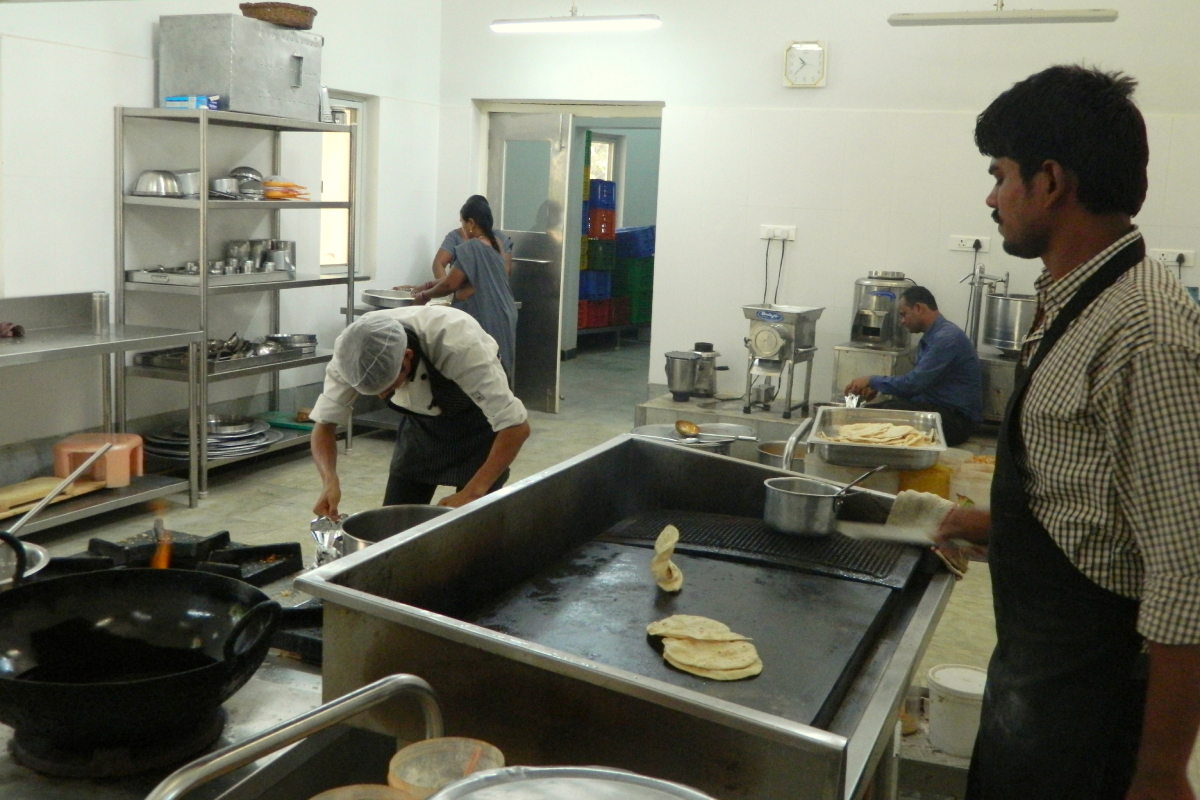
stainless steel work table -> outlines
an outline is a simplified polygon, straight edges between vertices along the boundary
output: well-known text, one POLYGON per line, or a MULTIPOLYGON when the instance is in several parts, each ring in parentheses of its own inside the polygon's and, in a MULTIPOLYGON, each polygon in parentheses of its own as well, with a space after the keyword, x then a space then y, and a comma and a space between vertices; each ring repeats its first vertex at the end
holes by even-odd
MULTIPOLYGON (((101 374, 100 398, 104 432, 113 432, 115 418, 123 418, 123 413, 114 414, 114 400, 123 411, 124 399, 113 396, 113 356, 127 352, 185 346, 191 349, 193 371, 199 369, 199 350, 203 332, 109 323, 108 295, 104 293, 77 293, 73 294, 0 299, 0 320, 20 323, 26 331, 23 337, 0 339, 0 368, 45 363, 65 359, 99 357, 101 374)), ((196 449, 194 445, 188 480, 159 475, 138 476, 128 487, 101 490, 53 505, 21 530, 26 534, 167 495, 188 491, 190 504, 195 507, 198 497, 196 449)), ((196 408, 193 401, 189 406, 189 428, 198 431, 196 408)))
MULTIPOLYGON (((452 610, 543 576, 543 568, 620 521, 651 508, 762 518, 763 479, 789 473, 723 456, 623 436, 467 506, 298 578, 297 586, 325 601, 323 687, 327 701, 396 671, 424 676, 439 694, 449 733, 482 737, 500 746, 517 763, 569 763, 578 758, 686 783, 721 798, 818 798, 832 800, 893 796, 896 778, 895 729, 896 714, 953 588, 953 577, 940 566, 919 569, 896 594, 897 601, 867 639, 863 659, 852 670, 836 711, 823 728, 725 700, 699 680, 689 689, 663 678, 615 667, 595 658, 467 622, 471 615, 452 610)), ((369 714, 359 722, 369 729, 411 739, 418 722, 392 709, 369 714)), ((848 517, 881 522, 893 497, 868 491, 847 503, 848 517)), ((644 637, 629 619, 630 637, 644 637)))

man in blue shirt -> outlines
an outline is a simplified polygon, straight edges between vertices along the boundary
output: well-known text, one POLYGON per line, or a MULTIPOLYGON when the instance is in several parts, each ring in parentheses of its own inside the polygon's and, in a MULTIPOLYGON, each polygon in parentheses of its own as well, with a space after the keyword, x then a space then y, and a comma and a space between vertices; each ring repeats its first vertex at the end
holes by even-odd
POLYGON ((935 298, 926 287, 913 286, 903 292, 898 302, 900 321, 911 333, 922 333, 913 369, 902 377, 870 376, 857 378, 847 385, 845 392, 870 400, 878 394, 890 395, 897 399, 870 405, 873 408, 940 412, 947 445, 954 446, 966 441, 982 419, 982 376, 975 348, 963 331, 940 314, 935 298))

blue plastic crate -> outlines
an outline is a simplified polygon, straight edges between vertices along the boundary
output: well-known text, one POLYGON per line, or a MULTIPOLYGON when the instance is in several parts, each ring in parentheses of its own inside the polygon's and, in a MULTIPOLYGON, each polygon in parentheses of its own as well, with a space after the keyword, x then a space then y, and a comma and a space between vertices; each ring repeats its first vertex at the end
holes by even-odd
POLYGON ((579 300, 604 300, 610 298, 612 287, 612 272, 589 270, 580 273, 579 294, 579 300))
POLYGON ((618 258, 644 258, 654 256, 655 250, 656 226, 645 226, 643 227, 619 228, 616 232, 616 253, 618 258))
POLYGON ((599 209, 616 210, 616 183, 611 181, 592 179, 590 185, 589 205, 593 209, 599 209))

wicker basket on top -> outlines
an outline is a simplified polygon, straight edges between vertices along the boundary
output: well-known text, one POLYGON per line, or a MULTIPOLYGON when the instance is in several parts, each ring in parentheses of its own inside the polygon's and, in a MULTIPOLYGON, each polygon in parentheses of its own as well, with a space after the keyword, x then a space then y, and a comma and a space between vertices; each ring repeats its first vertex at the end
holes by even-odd
POLYGON ((315 8, 280 2, 255 2, 253 3, 241 3, 239 7, 245 16, 275 24, 281 26, 301 30, 308 30, 312 28, 313 20, 317 13, 315 8))

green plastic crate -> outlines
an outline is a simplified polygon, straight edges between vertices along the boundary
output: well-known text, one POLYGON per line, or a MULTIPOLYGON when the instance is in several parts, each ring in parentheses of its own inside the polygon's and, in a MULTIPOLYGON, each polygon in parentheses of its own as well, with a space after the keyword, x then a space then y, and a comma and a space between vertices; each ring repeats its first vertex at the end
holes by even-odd
POLYGON ((642 324, 651 322, 652 310, 652 292, 639 292, 631 295, 630 306, 630 322, 634 324, 642 324))
POLYGON ((614 240, 608 240, 588 239, 587 269, 594 270, 612 271, 616 265, 614 240))
POLYGON ((648 293, 653 289, 653 271, 654 261, 652 257, 632 259, 616 259, 613 285, 614 291, 621 294, 648 293))

